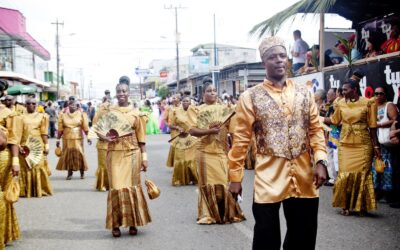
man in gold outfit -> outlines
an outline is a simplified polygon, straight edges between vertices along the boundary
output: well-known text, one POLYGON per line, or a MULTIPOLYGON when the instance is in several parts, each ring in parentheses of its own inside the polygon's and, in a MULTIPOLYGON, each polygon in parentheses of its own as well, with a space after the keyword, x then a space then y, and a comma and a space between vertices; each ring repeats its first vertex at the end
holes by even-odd
POLYGON ((306 85, 296 84, 290 80, 286 79, 286 75, 288 62, 286 49, 283 40, 277 37, 269 37, 263 40, 259 48, 261 57, 266 71, 266 78, 263 83, 247 90, 241 97, 236 109, 236 120, 238 124, 234 130, 235 137, 232 148, 229 154, 229 165, 230 191, 236 196, 241 193, 241 183, 243 176, 243 168, 248 146, 251 141, 252 133, 255 134, 257 151, 255 169, 253 212, 255 222, 253 244, 253 249, 280 249, 281 245, 279 210, 282 203, 287 224, 287 231, 283 245, 283 249, 314 249, 316 243, 319 196, 318 189, 325 181, 327 176, 326 163, 327 158, 324 134, 318 118, 318 110, 313 97, 306 85))

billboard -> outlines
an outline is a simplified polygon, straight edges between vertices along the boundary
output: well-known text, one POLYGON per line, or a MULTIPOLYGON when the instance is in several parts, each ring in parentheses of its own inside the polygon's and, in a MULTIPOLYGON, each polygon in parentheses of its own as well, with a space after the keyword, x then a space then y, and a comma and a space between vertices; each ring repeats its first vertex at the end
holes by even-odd
POLYGON ((296 84, 305 84, 315 93, 317 89, 324 89, 324 77, 322 72, 315 72, 317 73, 308 74, 294 77, 289 79, 293 80, 296 84))
POLYGON ((189 74, 193 74, 206 73, 210 71, 210 69, 209 56, 190 56, 189 59, 189 74))
MULTIPOLYGON (((375 88, 379 86, 385 88, 387 93, 387 100, 391 100, 396 104, 399 100, 400 76, 400 56, 385 58, 380 58, 380 60, 372 61, 362 64, 352 66, 352 73, 356 70, 362 71, 365 75, 360 82, 361 93, 366 97, 371 98, 373 95, 375 88)), ((324 81, 325 89, 333 88, 337 88, 343 84, 345 80, 349 77, 350 69, 347 67, 346 67, 324 72, 324 81)))

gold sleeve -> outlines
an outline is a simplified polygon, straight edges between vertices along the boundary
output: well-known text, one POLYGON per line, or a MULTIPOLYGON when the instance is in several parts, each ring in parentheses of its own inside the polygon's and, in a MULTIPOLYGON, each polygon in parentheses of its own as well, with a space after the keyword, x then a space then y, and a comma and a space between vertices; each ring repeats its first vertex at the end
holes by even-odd
POLYGON ((243 171, 244 161, 247 154, 247 150, 251 140, 253 124, 255 120, 255 114, 253 108, 251 97, 249 92, 245 92, 240 98, 239 102, 236 108, 235 123, 237 124, 233 130, 234 138, 232 148, 229 152, 228 156, 229 176, 229 180, 232 182, 241 182, 243 178, 243 171))
POLYGON ((87 133, 89 130, 88 118, 86 113, 84 112, 82 112, 82 123, 81 127, 83 131, 84 130, 87 133))
POLYGON ((49 123, 49 116, 47 114, 43 114, 43 116, 40 126, 41 135, 48 135, 49 123))
POLYGON ((230 132, 233 136, 234 134, 234 129, 236 128, 237 124, 237 122, 236 115, 234 115, 229 122, 229 134, 230 132))
POLYGON ((58 124, 57 128, 58 132, 63 132, 64 128, 63 123, 63 119, 64 113, 60 113, 58 117, 58 119, 57 124, 58 124))
POLYGON ((314 162, 318 162, 320 160, 327 160, 327 155, 325 142, 324 131, 321 125, 319 118, 319 114, 318 109, 313 97, 310 92, 310 116, 309 129, 310 145, 313 151, 314 155, 314 162))
POLYGON ((23 124, 22 117, 19 115, 9 115, 7 119, 8 140, 8 144, 19 145, 21 141, 22 137, 23 129, 23 124))
POLYGON ((336 125, 340 125, 340 124, 342 120, 340 108, 340 104, 337 102, 335 102, 334 105, 334 112, 331 116, 330 118, 332 123, 336 125))
POLYGON ((144 113, 141 113, 137 118, 135 129, 135 131, 138 142, 143 143, 147 142, 146 141, 146 124, 148 120, 148 115, 144 113))
POLYGON ((8 142, 7 143, 8 139, 8 133, 7 129, 0 125, 0 142, 1 140, 0 147, 0 151, 5 148, 8 142))
POLYGON ((175 118, 176 114, 175 111, 176 113, 175 109, 170 109, 168 112, 168 119, 167 123, 169 126, 174 125, 175 125, 175 118))
POLYGON ((187 112, 187 126, 186 131, 188 131, 194 127, 196 127, 197 122, 197 118, 198 110, 196 106, 190 105, 187 112))
POLYGON ((367 113, 368 111, 367 116, 368 127, 371 128, 376 128, 377 126, 377 105, 375 101, 376 100, 369 100, 367 106, 368 108, 367 113))

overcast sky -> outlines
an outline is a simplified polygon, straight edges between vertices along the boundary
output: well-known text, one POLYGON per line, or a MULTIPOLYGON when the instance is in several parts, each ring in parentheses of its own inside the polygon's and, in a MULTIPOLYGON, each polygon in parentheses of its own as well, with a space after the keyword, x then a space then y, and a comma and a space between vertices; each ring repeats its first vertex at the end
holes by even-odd
MULTIPOLYGON (((64 22, 64 26, 60 28, 61 52, 61 61, 65 68, 74 69, 82 68, 85 73, 85 82, 91 80, 95 88, 101 91, 114 85, 121 75, 129 75, 133 81, 137 80, 134 74, 135 67, 147 68, 149 63, 153 59, 169 59, 175 57, 175 20, 174 11, 165 9, 170 6, 182 6, 178 11, 178 19, 180 38, 180 56, 190 55, 190 49, 202 43, 213 43, 213 14, 216 13, 216 38, 218 43, 257 48, 259 43, 257 39, 249 37, 248 32, 253 26, 292 4, 298 0, 261 1, 257 0, 236 1, 220 0, 182 0, 178 1, 158 0, 137 1, 121 0, 92 0, 0 0, 0 6, 17 9, 26 17, 27 31, 46 48, 51 54, 53 65, 55 61, 55 26, 50 24, 57 19, 64 22)), ((303 37, 310 45, 318 43, 319 17, 311 17, 305 20, 298 17, 292 25, 287 25, 277 34, 287 40, 289 44, 293 42, 292 31, 299 28, 302 32, 303 37)), ((352 23, 336 15, 326 19, 326 27, 333 28, 348 28, 352 23)))

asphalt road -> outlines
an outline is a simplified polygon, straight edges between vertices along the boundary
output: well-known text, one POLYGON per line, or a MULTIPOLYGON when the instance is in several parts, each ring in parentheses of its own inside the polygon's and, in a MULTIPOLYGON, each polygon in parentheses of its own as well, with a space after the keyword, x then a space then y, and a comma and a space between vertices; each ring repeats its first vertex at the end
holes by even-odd
MULTIPOLYGON (((49 159, 52 169, 51 181, 54 189, 54 196, 41 198, 21 198, 16 205, 17 213, 21 230, 21 239, 6 248, 10 250, 29 249, 145 249, 251 249, 252 235, 254 220, 251 212, 253 171, 246 171, 243 187, 244 188, 242 208, 248 220, 241 223, 226 225, 196 225, 197 207, 197 193, 196 186, 171 187, 172 169, 165 167, 165 163, 168 151, 168 135, 148 136, 148 149, 150 168, 147 174, 161 189, 161 196, 157 199, 148 201, 153 222, 145 227, 140 228, 137 236, 128 236, 127 229, 122 229, 122 238, 113 238, 110 232, 105 229, 106 199, 107 193, 94 191, 97 156, 94 144, 90 146, 85 145, 86 155, 89 165, 89 169, 84 180, 79 179, 79 174, 75 173, 74 178, 70 181, 65 180, 66 172, 55 171, 57 158, 54 154, 55 141, 50 139, 51 151, 49 159)), ((346 217, 340 215, 338 209, 331 208, 332 187, 322 187, 320 196, 319 223, 317 249, 353 250, 360 249, 400 249, 400 210, 392 209, 387 204, 379 204, 378 211, 369 216, 363 217, 352 216, 346 217)), ((282 235, 285 231, 285 220, 281 212, 282 235)))

